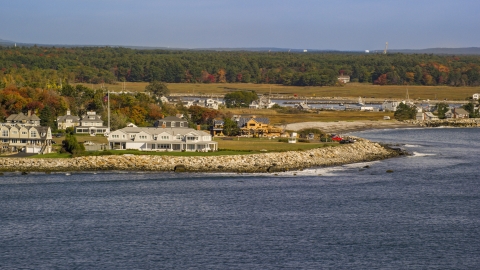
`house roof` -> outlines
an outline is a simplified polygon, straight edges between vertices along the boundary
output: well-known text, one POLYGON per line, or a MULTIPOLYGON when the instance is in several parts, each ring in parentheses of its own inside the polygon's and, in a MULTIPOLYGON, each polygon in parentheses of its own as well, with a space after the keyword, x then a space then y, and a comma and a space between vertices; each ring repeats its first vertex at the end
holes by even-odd
POLYGON ((191 133, 195 134, 199 136, 210 136, 210 134, 206 132, 193 129, 189 128, 169 128, 143 127, 126 127, 117 131, 121 131, 125 133, 137 133, 142 132, 142 131, 152 135, 157 135, 165 132, 172 135, 186 135, 191 133))
POLYGON ((460 114, 469 115, 469 111, 468 113, 465 109, 461 108, 455 108, 455 112, 456 114, 460 114))
POLYGON ((63 115, 65 116, 61 116, 57 117, 57 121, 59 122, 63 122, 67 120, 68 119, 70 119, 74 121, 80 121, 80 117, 79 116, 69 115, 63 115))
POLYGON ((168 116, 162 119, 157 120, 159 121, 163 121, 167 122, 174 121, 176 122, 185 121, 183 122, 187 121, 183 119, 175 116, 168 116))
POLYGON ((29 116, 24 115, 23 113, 18 113, 20 114, 13 114, 6 118, 6 121, 24 121, 22 120, 29 121, 40 121, 40 118, 34 114, 33 114, 29 116))
POLYGON ((246 125, 248 121, 252 120, 252 119, 259 123, 267 124, 268 126, 269 122, 269 119, 267 118, 257 118, 249 117, 251 118, 240 117, 239 119, 238 117, 237 125, 238 127, 242 127, 246 125))

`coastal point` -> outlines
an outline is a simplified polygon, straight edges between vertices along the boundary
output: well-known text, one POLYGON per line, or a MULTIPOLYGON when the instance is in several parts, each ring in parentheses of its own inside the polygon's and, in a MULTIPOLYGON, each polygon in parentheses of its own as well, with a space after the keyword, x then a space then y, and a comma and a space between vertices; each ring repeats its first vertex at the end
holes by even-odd
POLYGON ((193 157, 158 156, 136 155, 127 155, 78 157, 69 159, 49 158, 0 158, 0 170, 6 172, 55 172, 88 171, 118 170, 123 171, 153 171, 166 172, 170 171, 185 172, 223 172, 246 173, 269 173, 291 170, 299 170, 311 167, 322 166, 332 166, 377 160, 398 156, 398 152, 374 142, 359 138, 355 143, 342 145, 337 147, 326 147, 303 151, 294 151, 259 154, 193 157))

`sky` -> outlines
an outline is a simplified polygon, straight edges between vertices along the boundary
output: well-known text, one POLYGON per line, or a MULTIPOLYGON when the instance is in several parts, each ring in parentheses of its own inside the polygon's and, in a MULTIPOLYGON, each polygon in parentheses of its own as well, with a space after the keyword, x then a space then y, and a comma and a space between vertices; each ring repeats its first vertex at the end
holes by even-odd
POLYGON ((480 0, 474 0, 269 0, 66 0, 4 0, 0 9, 0 39, 24 43, 46 44, 118 46, 143 46, 193 49, 200 48, 243 48, 274 47, 279 48, 353 51, 364 50, 383 50, 387 41, 389 49, 410 49, 480 47, 480 0))

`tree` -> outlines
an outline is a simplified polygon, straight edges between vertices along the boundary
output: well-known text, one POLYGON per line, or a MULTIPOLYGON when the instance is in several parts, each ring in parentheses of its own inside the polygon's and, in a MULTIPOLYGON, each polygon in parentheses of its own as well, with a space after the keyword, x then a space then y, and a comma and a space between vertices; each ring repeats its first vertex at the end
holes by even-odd
POLYGON ((228 136, 234 136, 239 134, 240 132, 240 130, 236 122, 236 121, 233 120, 229 118, 225 118, 224 120, 223 133, 228 136))
POLYGON ((445 113, 448 112, 449 108, 448 104, 444 103, 438 103, 436 106, 437 116, 441 119, 445 119, 445 113))
POLYGON ((167 86, 164 82, 152 81, 145 87, 145 91, 151 93, 155 99, 159 99, 160 97, 169 95, 170 93, 170 91, 167 86))
POLYGON ((71 153, 72 155, 76 155, 81 153, 85 151, 85 149, 84 145, 79 143, 74 135, 70 134, 67 133, 65 138, 66 139, 62 141, 62 144, 64 151, 71 153))
POLYGON ((224 98, 226 106, 229 108, 236 107, 248 107, 252 101, 257 100, 258 98, 257 94, 255 92, 249 91, 237 91, 230 93, 226 94, 224 98))
POLYGON ((469 117, 472 118, 476 118, 478 115, 478 111, 475 111, 475 107, 474 103, 470 102, 469 103, 462 106, 462 108, 466 110, 468 113, 469 111, 469 117))
POLYGON ((57 129, 57 127, 55 123, 55 117, 52 113, 51 108, 50 106, 45 106, 40 112, 39 119, 40 117, 40 122, 41 126, 46 126, 50 127, 52 131, 58 130, 57 129))
POLYGON ((397 108, 394 114, 395 119, 400 120, 402 120, 415 119, 417 110, 416 110, 415 106, 410 106, 404 103, 400 103, 397 108))

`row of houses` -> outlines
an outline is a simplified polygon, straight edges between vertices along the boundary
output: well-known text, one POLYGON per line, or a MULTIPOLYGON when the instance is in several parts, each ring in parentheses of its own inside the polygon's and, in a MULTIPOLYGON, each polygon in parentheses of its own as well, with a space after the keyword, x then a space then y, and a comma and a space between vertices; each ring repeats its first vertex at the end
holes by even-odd
POLYGON ((75 129, 75 133, 82 134, 88 134, 92 135, 101 134, 106 134, 110 132, 109 128, 103 125, 103 121, 101 118, 101 116, 92 111, 87 113, 81 117, 72 115, 68 109, 66 115, 57 117, 57 128, 60 130, 65 130, 71 127, 75 129))
POLYGON ((13 114, 8 117, 7 118, 5 123, 0 123, 0 152, 14 152, 23 151, 27 153, 52 153, 52 135, 50 127, 40 126, 40 118, 29 111, 27 115, 21 113, 17 114, 13 114))

